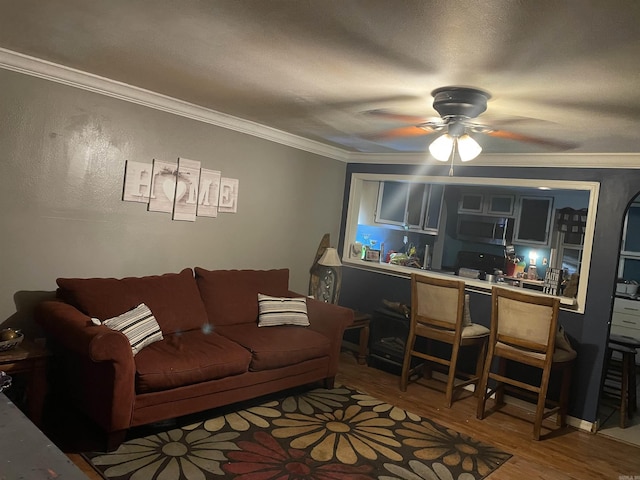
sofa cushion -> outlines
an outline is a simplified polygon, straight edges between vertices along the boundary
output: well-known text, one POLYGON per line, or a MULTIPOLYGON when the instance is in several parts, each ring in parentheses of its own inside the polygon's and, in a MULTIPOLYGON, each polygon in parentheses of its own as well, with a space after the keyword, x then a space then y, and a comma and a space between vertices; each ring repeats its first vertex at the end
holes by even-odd
POLYGON ((277 326, 266 328, 261 328, 255 323, 240 325, 224 326, 217 329, 218 333, 241 345, 251 352, 252 356, 250 371, 260 371, 279 368, 330 355, 330 340, 322 334, 309 329, 295 326, 277 326))
POLYGON ((187 330, 199 329, 208 322, 207 316, 191 269, 186 268, 179 273, 170 273, 158 276, 130 277, 120 279, 110 278, 57 278, 58 295, 66 302, 71 304, 87 315, 103 320, 114 317, 144 302, 152 311, 164 335, 187 330))
POLYGON ((202 300, 211 323, 217 326, 247 323, 257 323, 258 315, 258 293, 282 297, 289 296, 288 283, 289 269, 259 270, 208 270, 195 266, 195 276, 202 300))
POLYGON ((259 327, 264 327, 282 325, 310 326, 307 312, 306 297, 289 298, 285 297, 273 297, 266 295, 258 294, 259 317, 258 324, 259 327))
POLYGON ((214 332, 208 334, 198 330, 194 330, 165 337, 163 341, 154 343, 144 349, 135 357, 136 373, 136 392, 143 393, 169 389, 240 374, 248 370, 251 359, 251 355, 246 349, 226 338, 214 332))

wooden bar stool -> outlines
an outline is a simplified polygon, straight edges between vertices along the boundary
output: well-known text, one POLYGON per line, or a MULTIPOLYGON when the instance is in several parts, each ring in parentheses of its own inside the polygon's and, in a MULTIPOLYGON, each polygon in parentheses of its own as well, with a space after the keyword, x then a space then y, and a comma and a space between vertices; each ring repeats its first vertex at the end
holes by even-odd
POLYGON ((619 428, 626 429, 627 419, 632 417, 633 413, 636 409, 635 376, 635 357, 637 352, 635 348, 613 342, 609 342, 607 350, 607 362, 605 375, 603 379, 602 392, 604 399, 618 400, 619 418, 619 428), (620 359, 614 358, 616 354, 620 356, 620 359))
POLYGON ((540 440, 543 419, 556 413, 556 426, 564 426, 567 410, 572 369, 576 356, 576 351, 555 348, 558 331, 557 323, 560 301, 558 297, 547 297, 494 286, 492 290, 492 306, 491 331, 483 375, 478 386, 479 392, 477 410, 477 418, 484 419, 486 402, 495 392, 495 404, 499 406, 503 404, 504 390, 509 387, 533 394, 536 404, 533 434, 533 440, 540 440), (541 372, 540 383, 519 377, 518 371, 507 371, 506 362, 513 362, 534 367, 541 372), (556 403, 546 397, 552 369, 561 370, 562 378, 560 397, 556 403), (492 366, 495 357, 499 368, 494 372, 492 366), (489 389, 489 379, 493 384, 489 389), (547 409, 547 403, 551 408, 547 409))
POLYGON ((400 382, 400 391, 406 391, 412 373, 411 362, 413 358, 419 358, 426 361, 422 374, 430 375, 432 364, 443 365, 447 370, 447 378, 445 396, 447 407, 451 407, 454 397, 454 393, 467 385, 474 384, 475 392, 482 371, 487 342, 489 338, 489 329, 481 325, 472 323, 469 310, 465 313, 465 283, 461 280, 426 276, 413 273, 411 277, 411 286, 412 290, 410 328, 407 340, 400 382), (477 346, 476 368, 474 373, 465 372, 457 368, 459 352, 463 347, 477 346), (423 351, 416 346, 416 338, 423 338, 429 343, 433 341, 451 346, 451 353, 448 357, 437 355, 429 350, 423 351))
MULTIPOLYGON (((636 372, 635 360, 629 364, 628 380, 629 378, 629 408, 631 412, 637 411, 637 393, 636 372)), ((640 346, 640 341, 636 340, 635 338, 623 335, 611 334, 608 341, 611 343, 620 345, 637 350, 640 346)))

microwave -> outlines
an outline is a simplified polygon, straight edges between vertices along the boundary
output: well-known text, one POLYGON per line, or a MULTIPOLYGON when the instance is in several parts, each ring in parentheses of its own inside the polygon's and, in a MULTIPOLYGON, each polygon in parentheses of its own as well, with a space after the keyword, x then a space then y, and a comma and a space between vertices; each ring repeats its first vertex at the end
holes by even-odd
POLYGON ((496 217, 465 214, 458 215, 457 230, 457 239, 462 240, 505 246, 512 243, 513 237, 513 228, 514 218, 508 217, 496 217))

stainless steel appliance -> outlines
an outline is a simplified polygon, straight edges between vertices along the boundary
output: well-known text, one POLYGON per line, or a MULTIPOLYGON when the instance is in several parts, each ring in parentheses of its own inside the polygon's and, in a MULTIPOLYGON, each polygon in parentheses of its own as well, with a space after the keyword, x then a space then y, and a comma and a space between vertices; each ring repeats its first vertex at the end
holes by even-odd
POLYGON ((504 270, 505 266, 505 257, 497 255, 487 254, 479 252, 469 251, 461 251, 457 253, 456 264, 456 268, 458 275, 470 278, 478 278, 485 279, 487 274, 494 275, 497 270, 504 270), (477 277, 466 273, 477 272, 477 277))
POLYGON ((457 238, 460 240, 465 240, 483 243, 506 246, 512 242, 513 236, 513 227, 514 219, 509 217, 497 217, 467 214, 459 214, 457 224, 457 238))

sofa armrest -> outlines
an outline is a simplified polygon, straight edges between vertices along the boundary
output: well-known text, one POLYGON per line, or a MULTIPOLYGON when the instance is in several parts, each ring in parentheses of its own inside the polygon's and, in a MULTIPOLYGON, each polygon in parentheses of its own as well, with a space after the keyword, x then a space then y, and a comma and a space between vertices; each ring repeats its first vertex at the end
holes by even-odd
POLYGON ((66 362, 73 363, 59 373, 73 377, 66 379, 67 387, 73 388, 72 397, 80 403, 80 407, 109 432, 128 428, 135 397, 135 364, 130 344, 125 335, 102 325, 94 325, 89 317, 71 305, 60 301, 44 301, 36 307, 35 318, 55 345, 66 362))
POLYGON ((131 348, 126 337, 122 333, 112 330, 105 326, 93 324, 90 318, 69 304, 59 301, 46 301, 38 305, 36 311, 36 320, 43 328, 48 336, 52 337, 58 344, 78 354, 87 356, 94 361, 115 361, 126 362, 133 359, 131 348))
MULTIPOLYGON (((322 302, 307 296, 307 312, 310 324, 309 328, 322 334, 329 338, 331 342, 331 359, 328 376, 331 377, 336 375, 338 369, 339 357, 344 332, 347 326, 351 325, 354 320, 354 310, 333 304, 322 302)), ((293 296, 298 295, 292 292, 293 296)))

